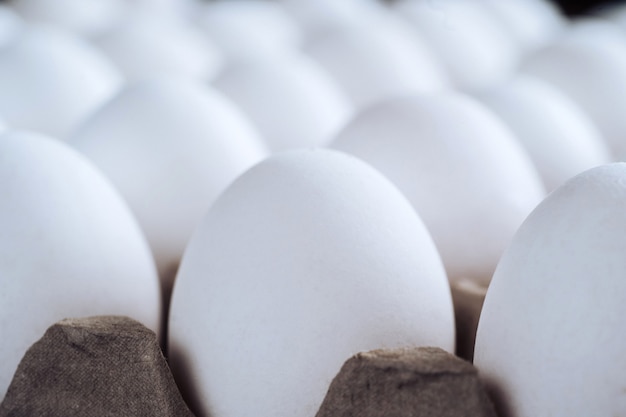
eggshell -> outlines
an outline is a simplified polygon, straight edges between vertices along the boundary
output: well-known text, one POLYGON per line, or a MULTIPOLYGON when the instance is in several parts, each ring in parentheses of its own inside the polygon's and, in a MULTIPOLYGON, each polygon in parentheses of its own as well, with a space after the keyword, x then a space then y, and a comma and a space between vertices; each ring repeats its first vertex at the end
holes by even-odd
POLYGON ((304 51, 321 63, 344 89, 357 108, 363 108, 380 100, 399 95, 440 91, 450 86, 445 71, 423 41, 409 28, 389 17, 385 20, 374 21, 370 18, 370 24, 328 31, 324 35, 312 40, 304 47, 304 51))
POLYGON ((394 3, 393 7, 400 16, 404 17, 423 38, 445 67, 454 85, 460 89, 473 91, 488 87, 504 79, 513 72, 519 58, 514 42, 490 11, 479 2, 463 0, 438 0, 432 1, 410 0, 402 0, 394 3))
POLYGON ((223 59, 221 52, 201 31, 174 17, 140 10, 126 16, 123 21, 97 39, 96 43, 130 80, 162 75, 169 75, 201 79, 212 79, 222 67, 223 59))
POLYGON ((12 127, 30 129, 40 131, 62 139, 88 114, 114 94, 121 85, 122 78, 117 70, 104 55, 78 37, 50 28, 34 27, 21 32, 20 37, 0 51, 0 113, 12 127))
POLYGON ((294 51, 300 43, 301 37, 300 29, 279 2, 275 2, 260 0, 240 0, 230 1, 205 2, 202 7, 198 8, 196 18, 197 23, 220 48, 228 60, 247 59, 262 56, 272 56, 294 51))
POLYGON ((523 72, 543 79, 553 84, 562 91, 585 111, 596 125, 612 150, 614 158, 620 160, 626 157, 626 118, 624 118, 622 109, 626 107, 626 52, 614 47, 601 47, 587 42, 569 41, 565 39, 550 45, 528 59, 522 66, 523 72))
POLYGON ((551 191, 571 177, 595 166, 611 162, 611 153, 598 129, 580 107, 551 84, 536 78, 522 75, 499 87, 478 97, 510 127, 530 155, 542 178, 547 190, 551 191))
POLYGON ((11 42, 23 28, 23 21, 13 9, 5 5, 0 4, 0 49, 2 48, 11 42))
POLYGON ((391 183, 368 165, 347 155, 332 150, 298 150, 278 154, 257 165, 237 179, 218 199, 197 231, 186 251, 174 289, 169 327, 170 363, 178 381, 193 385, 187 394, 198 416, 230 417, 245 416, 303 417, 315 415, 332 379, 346 359, 356 352, 377 348, 420 345, 439 346, 449 351, 454 349, 454 323, 450 292, 442 265, 430 236, 409 203, 391 183))
POLYGON ((2 338, 0 349, 0 399, 4 396, 19 362, 29 346, 39 339, 48 326, 64 318, 106 314, 127 315, 158 332, 160 315, 160 294, 158 277, 147 243, 129 209, 117 192, 98 170, 83 157, 59 141, 31 133, 11 131, 0 135, 0 227, 0 331, 2 338))
POLYGON ((304 0, 281 0, 283 7, 302 29, 303 45, 329 31, 356 26, 367 25, 370 21, 375 20, 382 14, 388 14, 388 7, 377 0, 318 0, 314 1, 304 0))
POLYGON ((252 61, 242 61, 226 69, 214 82, 214 86, 235 102, 258 128, 271 150, 275 151, 302 147, 327 145, 336 133, 352 115, 353 107, 334 80, 315 62, 304 55, 294 55, 270 59, 259 59, 252 61))
POLYGON ((623 334, 623 318, 626 313, 625 297, 626 291, 626 260, 624 256, 626 219, 624 209, 626 202, 626 163, 617 163, 594 168, 577 176, 548 196, 532 213, 520 228, 498 265, 486 297, 479 324, 475 349, 475 364, 493 391, 503 416, 620 416, 626 411, 626 376, 623 371, 626 366, 626 341, 623 334))
POLYGON ((127 7, 125 0, 14 0, 10 3, 14 9, 29 22, 49 24, 85 36, 93 36, 107 29, 117 21, 125 11, 127 7))
POLYGON ((568 22, 555 3, 547 0, 479 0, 502 24, 502 26, 512 38, 523 56, 531 53, 546 45, 562 33, 568 25, 568 22))
POLYGON ((576 18, 568 28, 560 40, 572 43, 579 43, 588 44, 595 48, 615 50, 613 53, 622 55, 626 54, 626 33, 615 23, 605 19, 597 17, 586 16, 576 18))
POLYGON ((147 237, 155 257, 162 278, 166 279, 176 267, 194 228, 214 199, 235 177, 265 156, 265 151, 256 132, 233 104, 220 94, 198 83, 176 79, 152 79, 132 84, 90 117, 75 133, 69 142, 96 164, 111 180, 128 202, 147 237))
POLYGON ((470 279, 484 284, 488 283, 499 258, 510 239, 525 217, 543 197, 544 190, 537 172, 525 151, 502 122, 477 101, 457 92, 427 96, 411 96, 385 101, 369 108, 357 115, 339 134, 331 146, 350 153, 370 163, 390 179, 409 199, 429 229, 438 248, 451 281, 470 279))

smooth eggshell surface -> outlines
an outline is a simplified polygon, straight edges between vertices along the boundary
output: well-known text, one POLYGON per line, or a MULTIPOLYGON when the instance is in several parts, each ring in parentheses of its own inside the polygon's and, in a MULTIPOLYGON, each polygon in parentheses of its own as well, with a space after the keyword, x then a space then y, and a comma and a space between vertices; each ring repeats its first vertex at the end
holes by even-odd
POLYGON ((22 31, 20 37, 0 51, 0 114, 15 128, 34 130, 49 134, 62 139, 88 114, 116 93, 122 82, 121 74, 106 57, 94 47, 77 37, 61 31, 49 28, 37 27, 22 31))
POLYGON ((383 99, 399 95, 439 91, 448 88, 450 84, 444 69, 422 40, 409 28, 404 26, 402 21, 397 21, 389 18, 370 19, 367 25, 350 27, 329 31, 306 44, 303 50, 321 63, 343 88, 357 108, 363 108, 383 99))
POLYGON ((13 9, 8 6, 0 4, 0 49, 10 43, 13 39, 23 28, 23 22, 22 20, 13 9))
POLYGON ((18 364, 27 349, 55 322, 65 318, 110 314, 130 316, 157 332, 160 328, 160 290, 157 272, 146 241, 126 204, 102 174, 83 157, 61 142, 34 134, 13 131, 0 135, 0 230, 0 332, 2 339, 0 346, 0 398, 4 396, 18 364))
POLYGON ((626 158, 626 119, 623 115, 623 110, 626 106, 626 49, 611 47, 599 47, 593 43, 564 39, 545 48, 529 58, 523 65, 523 72, 543 79, 553 84, 562 91, 585 111, 596 125, 612 150, 614 159, 619 160, 626 158))
POLYGON ((491 12, 496 19, 500 21, 503 28, 512 39, 520 51, 520 55, 527 55, 539 49, 557 37, 567 26, 568 22, 554 2, 547 0, 479 0, 479 2, 491 12))
POLYGON ((169 326, 170 362, 178 382, 193 387, 186 392, 198 416, 229 417, 306 417, 315 415, 331 381, 347 358, 360 351, 403 346, 439 346, 449 351, 454 350, 454 323, 450 291, 442 264, 429 234, 409 203, 392 184, 370 166, 346 154, 329 150, 298 150, 278 154, 257 165, 236 180, 217 200, 187 248, 174 289, 169 326))
POLYGON ((257 133, 234 105, 219 93, 198 83, 176 79, 152 79, 128 85, 121 93, 92 115, 75 133, 69 142, 96 164, 112 181, 129 203, 149 241, 162 277, 167 277, 177 265, 192 232, 214 199, 234 178, 264 157, 266 152, 257 133))
POLYGON ((544 189, 539 176, 529 157, 516 139, 500 120, 477 101, 456 92, 430 96, 409 96, 382 102, 365 110, 355 117, 339 134, 331 146, 350 153, 370 163, 390 179, 409 199, 429 229, 443 259, 449 278, 454 281, 464 277, 487 284, 499 258, 511 238, 526 216, 544 196, 544 189))
POLYGON ((214 86, 234 101, 256 126, 271 150, 275 151, 314 146, 325 146, 352 115, 353 107, 335 82, 318 63, 305 56, 284 54, 286 56, 235 63, 224 71, 214 82, 214 86))
POLYGON ((198 7, 195 18, 199 27, 203 29, 212 41, 216 43, 227 59, 232 61, 257 57, 272 56, 280 55, 294 51, 299 45, 301 41, 301 34, 300 29, 292 18, 283 8, 280 2, 275 2, 260 0, 240 0, 234 1, 203 2, 202 6, 198 7))
POLYGON ((456 87, 465 90, 474 91, 486 88, 506 78, 514 70, 519 58, 519 51, 511 37, 489 9, 480 3, 464 0, 437 0, 433 1, 403 0, 394 4, 394 10, 407 20, 426 42, 445 67, 452 82, 456 87))
POLYGON ((90 36, 95 35, 107 29, 115 23, 126 10, 128 4, 123 0, 13 0, 10 5, 17 11, 29 22, 48 24, 68 30, 84 36, 90 36))
POLYGON ((594 168, 577 176, 553 192, 537 207, 520 228, 499 264, 487 293, 478 328, 474 361, 493 392, 503 417, 533 417, 541 415, 558 417, 621 416, 626 412, 625 374, 626 362, 623 318, 626 313, 626 258, 623 251, 626 246, 626 163, 617 163, 594 168))
POLYGON ((519 76, 491 91, 480 96, 481 100, 509 126, 531 156, 542 178, 547 190, 551 191, 573 176, 593 167, 612 161, 611 151, 597 128, 586 113, 574 102, 552 85, 540 79, 527 76, 519 76))
POLYGON ((134 80, 152 76, 167 75, 186 77, 202 80, 212 79, 222 67, 222 54, 215 45, 199 30, 174 17, 151 12, 138 10, 133 14, 128 14, 125 19, 98 38, 95 42, 120 69, 128 79, 134 80))

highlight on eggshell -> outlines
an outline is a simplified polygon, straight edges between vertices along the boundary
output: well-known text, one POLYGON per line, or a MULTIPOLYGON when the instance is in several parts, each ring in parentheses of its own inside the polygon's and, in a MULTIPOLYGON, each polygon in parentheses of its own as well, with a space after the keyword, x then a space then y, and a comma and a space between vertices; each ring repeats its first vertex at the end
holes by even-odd
POLYGON ((155 76, 177 76, 209 81, 221 70, 223 63, 222 52, 200 30, 189 25, 179 17, 142 9, 129 14, 118 24, 94 40, 95 44, 118 66, 127 79, 134 80, 155 76))
POLYGON ((400 16, 407 20, 423 39, 444 66, 454 86, 465 91, 477 91, 495 84, 507 78, 515 69, 519 60, 519 53, 511 36, 503 29, 503 25, 490 10, 477 1, 457 0, 438 0, 434 2, 418 0, 398 0, 392 4, 393 9, 400 16))
POLYGON ((331 141, 333 136, 352 116, 354 108, 338 85, 320 65, 303 54, 294 54, 281 57, 235 62, 223 71, 213 83, 216 88, 232 100, 252 121, 272 151, 327 145, 331 141))
POLYGON ((64 318, 111 314, 131 316, 157 333, 160 328, 160 293, 158 276, 148 245, 128 207, 119 194, 98 170, 82 156, 58 140, 28 132, 8 131, 0 135, 0 230, 0 332, 2 339, 0 346, 0 399, 4 396, 17 366, 26 351, 51 324, 64 318))
POLYGON ((502 417, 532 417, 540 415, 563 416, 622 416, 626 405, 624 391, 626 384, 623 328, 626 263, 624 255, 626 220, 626 163, 615 163, 591 169, 575 177, 553 192, 531 213, 515 235, 510 246, 501 258, 486 296, 478 328, 474 361, 485 381, 491 388, 502 417))
POLYGON ((196 9, 194 21, 221 50, 227 61, 233 61, 258 57, 271 57, 298 50, 302 35, 299 27, 288 13, 283 8, 281 2, 274 2, 262 0, 239 0, 233 1, 204 2, 196 9))
POLYGON ((450 83, 444 69, 423 40, 400 19, 384 15, 375 20, 370 18, 367 23, 328 31, 307 43, 302 49, 319 62, 338 82, 359 110, 378 101, 399 95, 440 91, 450 87, 450 83))
POLYGON ((477 97, 504 121, 524 147, 531 157, 542 178, 547 191, 552 191, 570 178, 592 167, 612 162, 611 151, 602 135, 586 113, 575 103, 555 87, 540 79, 525 75, 519 75, 505 83, 477 97))
POLYGON ((69 143, 85 155, 106 174, 128 202, 149 241, 166 291, 171 285, 173 275, 185 247, 196 225, 216 197, 235 177, 266 156, 267 152, 260 137, 242 113, 222 94, 202 84, 183 79, 169 78, 154 78, 130 84, 83 123, 71 137, 69 143))
POLYGON ((117 92, 122 82, 121 74, 103 54, 85 41, 69 33, 49 27, 31 26, 21 32, 15 40, 0 50, 0 113, 13 128, 20 129, 29 129, 39 131, 60 139, 65 139, 68 133, 91 112, 117 92))
POLYGON ((415 95, 383 101, 359 113, 337 136, 331 147, 353 154, 371 164, 390 179, 409 199, 430 231, 441 255, 450 281, 469 279, 487 286, 500 256, 520 224, 546 193, 539 175, 525 150, 501 120, 476 100, 459 93, 442 93, 433 95, 415 95))
POLYGON ((0 50, 14 39, 22 29, 24 25, 22 18, 10 7, 2 4, 0 4, 0 50))
POLYGON ((438 346, 449 351, 454 350, 454 321, 450 291, 443 266, 428 231, 405 197, 382 175, 364 162, 343 153, 327 149, 290 151, 277 154, 256 165, 233 182, 216 201, 197 230, 187 248, 175 283, 170 314, 168 347, 170 363, 177 381, 188 388, 184 394, 198 416, 234 417, 255 415, 281 417, 315 416, 332 379, 346 359, 357 352, 380 348, 420 346, 438 346))
POLYGON ((599 47, 593 43, 570 40, 565 36, 528 58, 522 65, 522 72, 545 80, 557 87, 584 110, 601 132, 612 151, 614 160, 623 160, 626 156, 626 120, 623 116, 623 110, 626 106, 626 49, 611 47, 599 47))

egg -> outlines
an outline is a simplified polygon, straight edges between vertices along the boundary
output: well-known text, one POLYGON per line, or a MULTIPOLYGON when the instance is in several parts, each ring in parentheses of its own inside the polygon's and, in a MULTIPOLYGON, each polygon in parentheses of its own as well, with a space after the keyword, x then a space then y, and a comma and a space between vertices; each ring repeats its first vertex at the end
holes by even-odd
POLYGON ((23 31, 17 39, 0 51, 0 113, 12 127, 39 131, 63 140, 68 133, 92 111, 116 93, 122 82, 122 78, 119 72, 107 58, 86 42, 77 37, 65 32, 47 27, 34 27, 23 31))
POLYGON ((539 176, 529 157, 517 140, 501 121, 477 101, 458 93, 443 93, 435 95, 401 97, 381 102, 359 113, 337 136, 331 146, 354 155, 371 164, 386 176, 405 194, 427 226, 438 248, 451 281, 467 279, 487 285, 499 258, 516 230, 528 214, 543 197, 545 192, 539 176))
POLYGON ((503 417, 549 416, 620 416, 626 411, 625 343, 622 319, 625 308, 626 280, 626 260, 624 256, 626 219, 624 208, 626 201, 626 163, 616 163, 594 168, 578 175, 550 194, 530 215, 518 231, 499 263, 486 296, 479 324, 475 349, 475 364, 493 393, 503 417))
POLYGON ((197 416, 229 417, 250 416, 295 417, 314 416, 332 380, 345 360, 359 351, 404 346, 438 346, 449 351, 454 350, 454 322, 450 292, 443 267, 432 240, 420 219, 402 194, 378 172, 363 162, 337 151, 319 149, 286 151, 268 158, 239 177, 217 200, 197 230, 186 251, 175 286, 169 325, 170 364, 179 383, 192 386, 185 392, 197 416))
POLYGON ((626 157, 626 118, 623 117, 622 108, 626 107, 626 51, 611 46, 599 47, 597 43, 583 42, 575 40, 569 40, 565 37, 528 58, 521 67, 523 72, 552 83, 583 109, 597 126, 612 151, 614 160, 620 160, 626 157))
POLYGON ((503 29, 509 34, 519 49, 521 55, 527 55, 543 47, 559 36, 568 27, 568 22, 555 3, 547 0, 479 0, 502 24, 503 29))
POLYGON ((149 248, 131 212, 119 194, 98 170, 82 156, 58 140, 27 132, 10 131, 0 135, 0 230, 0 332, 2 339, 0 346, 0 400, 4 396, 19 362, 32 343, 36 342, 50 325, 63 318, 110 314, 130 316, 155 331, 159 331, 160 309, 159 281, 149 248))
POLYGON ((0 49, 1 49, 12 41, 15 36, 22 30, 24 24, 23 21, 15 11, 8 6, 0 4, 0 49))
POLYGON ((432 1, 410 0, 401 0, 393 4, 394 10, 409 22, 422 37, 445 67, 452 82, 457 88, 467 91, 481 90, 507 78, 516 67, 519 57, 514 41, 490 11, 479 2, 463 0, 438 0, 432 1))
POLYGON ((125 19, 94 41, 118 67, 128 79, 132 80, 161 75, 168 75, 207 80, 211 79, 220 71, 223 64, 223 57, 217 46, 213 43, 198 30, 180 19, 141 9, 127 15, 125 19))
POLYGON ((314 1, 304 0, 281 0, 281 4, 302 30, 303 45, 327 32, 348 27, 365 25, 372 20, 377 20, 381 14, 388 14, 388 8, 383 3, 376 0, 344 0, 339 2, 334 0, 318 0, 314 1))
POLYGON ((268 59, 257 59, 250 61, 241 61, 230 66, 212 83, 217 89, 233 100, 255 125, 272 151, 278 151, 302 147, 317 146, 325 146, 352 115, 353 107, 334 80, 315 62, 303 55, 294 54, 289 56, 285 56, 268 59))
POLYGON ((130 84, 123 91, 97 111, 75 131, 68 142, 93 161, 109 178, 128 202, 149 241, 166 290, 171 285, 172 273, 175 269, 194 228, 217 195, 237 176, 264 157, 266 153, 259 136, 247 120, 230 101, 217 92, 199 83, 175 78, 156 78, 130 84))
POLYGON ((127 5, 124 0, 13 0, 10 5, 29 22, 48 24, 85 36, 93 36, 111 27, 122 15, 126 11, 127 5))
POLYGON ((204 30, 209 38, 219 46, 227 60, 235 60, 278 55, 296 50, 301 42, 301 34, 300 29, 279 2, 275 2, 260 0, 238 0, 232 1, 205 2, 202 6, 197 9, 195 19, 200 28, 204 30))
POLYGON ((568 28, 560 40, 562 42, 587 44, 594 48, 605 49, 609 51, 614 50, 613 53, 623 55, 626 53, 626 33, 622 30, 618 24, 602 18, 587 16, 576 18, 568 28))
POLYGON ((339 83, 357 108, 363 108, 376 102, 394 96, 415 93, 433 92, 448 88, 450 84, 445 71, 423 41, 400 21, 396 21, 391 17, 381 18, 376 21, 370 19, 367 25, 355 26, 328 31, 312 40, 304 47, 304 51, 318 61, 339 83))
POLYGON ((607 163, 612 161, 611 152, 598 129, 580 107, 551 84, 533 77, 520 75, 508 82, 478 97, 510 127, 530 155, 541 176, 547 190, 551 191, 573 176, 593 167, 607 163))

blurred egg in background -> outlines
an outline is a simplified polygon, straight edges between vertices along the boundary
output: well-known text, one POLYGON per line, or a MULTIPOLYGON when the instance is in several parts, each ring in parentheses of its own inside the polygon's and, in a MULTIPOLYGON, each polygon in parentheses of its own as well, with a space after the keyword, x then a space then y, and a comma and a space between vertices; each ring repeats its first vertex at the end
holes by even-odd
POLYGON ((486 286, 501 254, 517 228, 528 214, 543 197, 545 192, 538 174, 527 153, 503 122, 477 101, 461 93, 440 93, 432 95, 414 95, 383 101, 362 111, 337 135, 332 147, 352 154, 368 162, 383 173, 406 195, 425 222, 440 252, 450 280, 468 279, 486 286))
POLYGON ((176 78, 152 78, 130 84, 83 123, 73 134, 69 142, 104 172, 126 199, 148 239, 167 293, 183 251, 196 225, 217 196, 233 179, 266 155, 266 150, 260 137, 242 113, 223 95, 209 87, 193 81, 176 78))
POLYGON ((116 93, 122 84, 122 77, 117 69, 104 54, 79 37, 63 30, 47 26, 30 26, 21 31, 10 43, 0 50, 0 113, 14 128, 31 129, 63 139, 91 112, 116 93))
POLYGON ((232 100, 249 118, 259 130, 271 151, 278 151, 305 147, 324 146, 331 141, 333 136, 347 121, 352 116, 353 107, 339 86, 321 66, 303 54, 294 52, 270 58, 253 58, 234 62, 223 71, 213 83, 216 88, 232 100))

